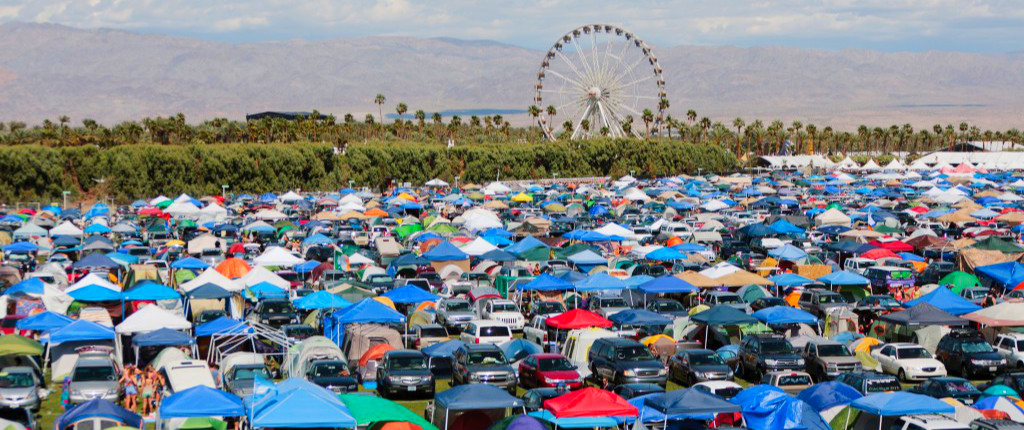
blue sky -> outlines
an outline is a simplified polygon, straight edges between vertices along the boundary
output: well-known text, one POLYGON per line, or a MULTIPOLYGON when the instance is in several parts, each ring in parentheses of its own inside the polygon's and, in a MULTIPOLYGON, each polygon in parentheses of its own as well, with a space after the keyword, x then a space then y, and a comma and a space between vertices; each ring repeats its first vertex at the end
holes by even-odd
POLYGON ((84 28, 114 28, 139 32, 189 36, 232 42, 302 39, 322 39, 390 35, 492 40, 535 49, 545 49, 565 31, 586 23, 607 23, 627 27, 654 45, 667 46, 684 44, 753 46, 778 45, 835 50, 853 48, 889 51, 925 51, 1009 52, 1024 51, 1020 42, 1024 29, 1024 3, 1020 0, 565 0, 67 0, 0 0, 0 22, 15 21, 55 23, 84 28))

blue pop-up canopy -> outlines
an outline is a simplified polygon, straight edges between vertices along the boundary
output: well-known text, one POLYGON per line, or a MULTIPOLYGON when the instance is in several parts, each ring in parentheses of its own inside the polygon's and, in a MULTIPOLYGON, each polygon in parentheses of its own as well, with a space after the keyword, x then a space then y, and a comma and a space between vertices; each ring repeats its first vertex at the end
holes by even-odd
POLYGON ((120 264, 100 252, 94 252, 72 264, 72 267, 77 269, 82 268, 92 268, 115 269, 120 267, 120 264))
POLYGON ((196 327, 195 336, 210 336, 215 334, 220 335, 242 335, 253 332, 253 329, 247 324, 241 321, 235 320, 227 316, 223 316, 203 324, 196 327))
POLYGON ((955 410, 953 406, 940 400, 924 395, 901 391, 871 394, 853 401, 850 407, 880 416, 896 416, 914 414, 941 414, 946 413, 953 414, 955 410))
POLYGON ((615 313, 607 318, 618 326, 641 325, 667 325, 672 323, 672 319, 668 317, 651 311, 646 309, 628 309, 615 313))
POLYGON ((109 401, 101 399, 94 399, 73 407, 63 414, 57 417, 54 423, 54 429, 63 429, 79 421, 92 417, 100 417, 123 424, 128 427, 141 428, 143 424, 143 420, 140 416, 121 407, 109 401))
POLYGON ((294 377, 277 385, 276 392, 266 394, 264 398, 254 399, 250 405, 253 428, 355 428, 357 424, 350 412, 338 398, 323 388, 310 384, 289 383, 294 377))
POLYGON ((953 315, 962 315, 982 309, 982 307, 957 295, 944 286, 940 286, 931 292, 918 298, 904 303, 907 308, 913 307, 921 303, 928 303, 953 315))
POLYGON ((812 279, 799 275, 791 273, 786 273, 767 278, 768 280, 773 282, 776 286, 786 288, 784 287, 800 286, 809 284, 815 282, 812 279))
POLYGON ((18 320, 16 324, 17 328, 23 330, 31 330, 41 332, 46 332, 63 327, 75 321, 63 315, 48 311, 46 311, 18 320))
POLYGON ((536 248, 539 247, 550 248, 548 245, 532 236, 526 236, 525 238, 516 243, 504 249, 507 252, 518 255, 536 248))
POLYGON ((574 283, 575 289, 578 291, 618 290, 626 289, 629 286, 622 280, 612 276, 604 272, 602 272, 587 277, 574 283))
POLYGON ((670 274, 668 274, 652 279, 636 287, 638 289, 646 293, 652 294, 661 293, 689 293, 697 291, 697 287, 684 280, 670 274))
POLYGON ((186 258, 177 260, 172 263, 170 267, 174 269, 184 269, 199 270, 203 270, 210 267, 210 265, 196 258, 192 257, 186 257, 186 258))
POLYGON ((100 285, 92 284, 73 290, 67 294, 77 301, 86 302, 120 301, 122 298, 122 293, 100 285))
POLYGON ((332 315, 332 319, 338 324, 371 323, 404 323, 406 318, 394 309, 380 302, 370 298, 366 298, 349 307, 337 311, 332 315))
POLYGON ((435 397, 435 402, 437 406, 449 411, 518 408, 523 406, 522 400, 495 386, 484 384, 474 384, 470 385, 460 385, 438 393, 435 397))
POLYGON ((61 328, 51 331, 48 342, 52 344, 57 344, 65 342, 76 341, 114 340, 115 335, 114 329, 86 320, 77 320, 61 328))
POLYGON ((1012 289, 1022 282, 1024 282, 1024 265, 1015 261, 1000 263, 990 265, 980 266, 975 269, 975 273, 988 278, 1008 289, 1012 289))
POLYGON ((767 324, 795 324, 799 323, 806 324, 817 324, 818 318, 811 314, 803 310, 788 306, 773 306, 756 311, 751 315, 760 321, 767 324))
POLYGON ((817 280, 827 285, 840 286, 846 286, 869 285, 870 281, 865 277, 853 272, 845 271, 838 271, 818 278, 817 280))
POLYGON ((456 350, 465 345, 464 341, 458 340, 449 340, 434 344, 422 349, 422 352, 427 355, 433 357, 452 357, 456 350))
POLYGON ((170 418, 207 417, 215 416, 220 417, 236 417, 245 415, 245 409, 241 399, 236 395, 202 385, 199 385, 176 393, 164 399, 159 409, 160 419, 170 418))
POLYGON ((179 292, 169 287, 150 280, 146 280, 135 284, 131 289, 121 292, 122 300, 128 301, 145 300, 157 300, 178 299, 182 298, 179 292))
POLYGON ((132 344, 140 347, 159 346, 191 345, 195 341, 189 334, 168 328, 162 328, 154 331, 137 335, 132 340, 132 344))
POLYGON ((726 305, 716 305, 715 307, 696 314, 691 317, 691 321, 702 323, 708 325, 716 325, 721 326, 730 325, 753 324, 758 323, 757 319, 741 311, 726 305))
POLYGON ((447 241, 445 241, 438 244, 428 251, 423 254, 423 257, 432 262, 437 261, 459 261, 469 259, 468 253, 467 254, 447 241))
POLYGON ((548 274, 542 274, 529 282, 519 287, 520 291, 565 291, 573 289, 573 285, 570 281, 557 277, 552 276, 548 274))
POLYGON ((338 309, 349 307, 353 304, 341 297, 327 291, 317 291, 297 299, 293 303, 296 308, 305 310, 333 308, 338 309))
POLYGON ((788 243, 782 246, 769 251, 768 255, 779 260, 796 261, 807 258, 807 253, 801 249, 788 243))
POLYGON ((713 413, 740 412, 739 406, 712 394, 693 388, 685 388, 651 396, 645 400, 644 404, 664 414, 671 415, 692 415, 713 413))
POLYGON ((819 412, 836 406, 847 405, 864 396, 852 387, 841 382, 835 381, 826 381, 817 384, 801 391, 797 397, 808 404, 819 412))
POLYGON ((420 303, 428 301, 435 301, 439 299, 439 297, 426 291, 415 285, 408 284, 394 289, 382 295, 392 300, 392 302, 397 304, 402 303, 420 303))
POLYGON ((5 293, 6 295, 24 294, 43 295, 45 286, 41 279, 37 278, 30 278, 20 282, 10 287, 5 293))

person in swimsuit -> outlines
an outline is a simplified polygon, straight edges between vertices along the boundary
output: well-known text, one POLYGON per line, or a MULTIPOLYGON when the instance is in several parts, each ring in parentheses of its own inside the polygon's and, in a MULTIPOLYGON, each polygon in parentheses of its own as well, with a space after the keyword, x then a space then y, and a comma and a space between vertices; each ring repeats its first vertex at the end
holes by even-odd
POLYGON ((124 388, 124 393, 123 406, 130 411, 134 411, 136 406, 136 399, 138 392, 136 375, 136 369, 134 365, 127 365, 124 370, 120 379, 119 382, 124 388))
POLYGON ((148 416, 153 408, 154 385, 155 382, 152 377, 152 366, 147 366, 146 370, 143 372, 141 385, 140 385, 142 396, 141 400, 142 404, 141 413, 144 416, 148 416))

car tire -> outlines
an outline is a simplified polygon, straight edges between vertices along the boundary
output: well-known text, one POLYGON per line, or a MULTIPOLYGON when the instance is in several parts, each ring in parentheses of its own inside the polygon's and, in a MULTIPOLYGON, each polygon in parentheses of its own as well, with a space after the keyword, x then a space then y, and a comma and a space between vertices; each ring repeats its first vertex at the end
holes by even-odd
POLYGON ((906 382, 908 381, 904 369, 900 368, 897 373, 897 377, 900 382, 906 382))
POLYGON ((967 379, 971 379, 969 370, 966 364, 964 362, 960 367, 960 373, 963 378, 967 379))

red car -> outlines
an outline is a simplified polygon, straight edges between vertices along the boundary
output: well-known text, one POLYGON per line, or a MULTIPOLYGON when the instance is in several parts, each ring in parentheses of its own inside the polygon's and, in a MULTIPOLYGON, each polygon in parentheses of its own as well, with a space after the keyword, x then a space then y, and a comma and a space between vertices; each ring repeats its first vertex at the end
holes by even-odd
POLYGON ((26 336, 30 334, 30 330, 19 330, 15 327, 17 322, 25 317, 24 315, 9 315, 4 317, 0 322, 0 333, 7 335, 16 334, 26 336))
POLYGON ((522 360, 518 368, 520 384, 525 388, 556 387, 563 384, 571 390, 583 387, 583 381, 575 366, 563 356, 558 354, 533 354, 522 360))

